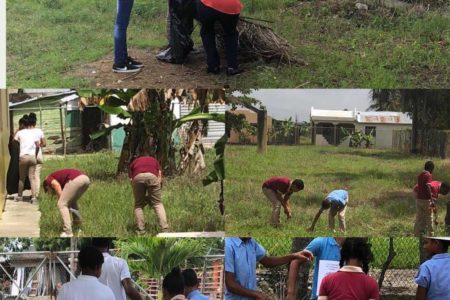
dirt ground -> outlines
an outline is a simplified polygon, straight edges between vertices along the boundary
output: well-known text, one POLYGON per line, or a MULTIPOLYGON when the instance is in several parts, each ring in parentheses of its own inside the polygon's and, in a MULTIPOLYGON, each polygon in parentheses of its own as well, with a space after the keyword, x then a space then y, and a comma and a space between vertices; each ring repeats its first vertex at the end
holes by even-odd
MULTIPOLYGON (((238 84, 240 80, 241 76, 245 76, 245 72, 237 76, 227 77, 224 73, 217 75, 207 74, 206 69, 206 55, 201 49, 189 54, 187 61, 181 65, 166 63, 160 61, 156 59, 155 55, 160 52, 158 48, 150 51, 136 49, 132 49, 128 51, 132 57, 144 63, 145 67, 140 72, 133 74, 118 74, 111 71, 113 63, 113 56, 109 55, 95 62, 83 65, 73 73, 69 75, 88 80, 91 87, 100 88, 117 88, 121 87, 134 88, 148 87, 156 88, 181 87, 198 88, 229 87, 242 86, 242 83, 238 84)), ((245 69, 248 64, 244 63, 240 65, 245 69)), ((222 60, 222 65, 224 64, 224 60, 222 60)))

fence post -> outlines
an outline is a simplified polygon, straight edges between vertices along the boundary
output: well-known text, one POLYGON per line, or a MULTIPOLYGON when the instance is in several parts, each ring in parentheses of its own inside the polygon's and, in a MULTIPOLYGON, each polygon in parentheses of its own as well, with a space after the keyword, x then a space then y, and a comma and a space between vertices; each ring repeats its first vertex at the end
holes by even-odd
POLYGON ((391 263, 396 254, 394 247, 393 237, 389 237, 389 248, 388 257, 387 257, 385 262, 383 265, 378 282, 378 286, 380 290, 382 286, 384 280, 385 274, 391 263))

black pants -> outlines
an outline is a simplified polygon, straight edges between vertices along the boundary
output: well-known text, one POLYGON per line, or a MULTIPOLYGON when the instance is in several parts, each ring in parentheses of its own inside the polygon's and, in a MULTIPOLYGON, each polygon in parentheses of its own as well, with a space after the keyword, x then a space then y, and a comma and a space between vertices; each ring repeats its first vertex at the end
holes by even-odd
POLYGON ((238 48, 238 33, 236 29, 239 18, 239 14, 232 15, 223 13, 206 6, 199 0, 197 3, 197 17, 202 25, 202 27, 200 32, 203 44, 207 57, 207 64, 209 69, 211 70, 220 66, 220 60, 216 45, 215 21, 220 23, 225 34, 223 35, 227 65, 230 68, 237 68, 238 66, 237 56, 238 48))

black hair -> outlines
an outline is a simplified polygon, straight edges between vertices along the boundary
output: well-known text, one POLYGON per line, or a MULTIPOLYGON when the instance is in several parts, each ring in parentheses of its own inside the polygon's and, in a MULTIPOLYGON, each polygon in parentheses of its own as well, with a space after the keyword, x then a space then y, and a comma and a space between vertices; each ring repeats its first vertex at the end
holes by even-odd
POLYGON ((200 283, 199 282, 196 272, 192 269, 184 269, 182 273, 184 281, 186 287, 193 287, 200 283))
POLYGON ((173 268, 171 272, 164 277, 162 285, 169 293, 172 296, 180 294, 184 294, 184 285, 185 287, 183 275, 182 277, 180 268, 176 267, 174 268, 173 268))
POLYGON ((431 173, 433 172, 434 168, 434 163, 431 161, 427 161, 425 164, 424 168, 425 170, 430 172, 431 173))
POLYGON ((97 237, 92 239, 92 246, 99 248, 109 248, 111 243, 111 238, 105 237, 97 237))
POLYGON ((35 126, 37 121, 37 117, 35 113, 31 112, 32 113, 29 113, 28 117, 30 127, 31 126, 35 126))
POLYGON ((373 259, 373 255, 371 249, 371 245, 366 238, 346 238, 341 250, 341 255, 340 266, 342 267, 346 261, 352 258, 356 258, 362 262, 362 268, 364 273, 367 274, 369 270, 369 264, 373 259))
POLYGON ((104 260, 103 254, 95 247, 91 246, 87 246, 83 248, 79 251, 78 257, 78 261, 79 265, 82 270, 85 269, 95 270, 103 264, 104 260))
POLYGON ((442 188, 445 189, 446 191, 450 191, 450 184, 447 182, 442 182, 441 185, 441 190, 442 188))
POLYGON ((19 125, 23 125, 25 128, 29 126, 30 124, 29 116, 25 114, 25 116, 24 114, 20 120, 19 118, 19 125))
POLYGON ((302 190, 304 189, 304 184, 303 180, 299 179, 295 179, 292 183, 294 185, 299 189, 302 190))
POLYGON ((437 239, 433 239, 441 245, 442 251, 443 253, 447 253, 448 252, 449 244, 450 246, 450 241, 437 239))

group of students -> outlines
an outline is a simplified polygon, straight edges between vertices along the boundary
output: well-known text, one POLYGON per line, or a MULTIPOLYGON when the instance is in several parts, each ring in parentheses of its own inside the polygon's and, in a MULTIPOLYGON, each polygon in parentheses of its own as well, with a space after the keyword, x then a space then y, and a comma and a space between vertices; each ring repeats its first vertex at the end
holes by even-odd
MULTIPOLYGON (((297 292, 297 278, 300 265, 314 260, 314 272, 310 300, 340 299, 345 300, 376 300, 381 298, 377 282, 369 274, 369 265, 373 258, 371 246, 365 238, 322 237, 316 238, 302 251, 284 256, 268 256, 266 250, 251 237, 231 237, 225 239, 225 281, 226 287, 225 300, 267 299, 267 295, 257 289, 257 276, 256 272, 258 263, 270 268, 285 265, 289 265, 287 285, 287 300, 295 300, 297 292)), ((416 299, 420 300, 431 299, 447 299, 450 294, 450 256, 448 249, 450 242, 450 238, 429 237, 424 239, 424 247, 429 259, 421 265, 415 279, 417 286, 416 299)))
MULTIPOLYGON (((300 191, 304 189, 304 182, 300 179, 296 179, 292 180, 287 177, 272 177, 265 181, 262 186, 262 192, 271 203, 272 207, 271 224, 276 227, 280 225, 280 210, 282 205, 288 219, 292 218, 292 212, 289 204, 289 200, 292 194, 300 191)), ((319 210, 315 216, 311 225, 308 230, 312 232, 320 216, 324 211, 329 209, 328 220, 329 218, 329 229, 334 231, 335 218, 336 214, 338 216, 340 231, 345 233, 346 229, 345 215, 349 197, 348 191, 341 189, 331 191, 322 202, 319 210)))
MULTIPOLYGON (((207 58, 207 73, 219 74, 221 72, 220 59, 217 49, 216 42, 216 35, 215 26, 216 22, 220 23, 223 29, 223 36, 227 63, 226 74, 230 76, 238 74, 243 70, 239 68, 237 56, 238 52, 238 33, 236 29, 240 12, 244 8, 240 0, 192 0, 193 8, 193 15, 202 25, 200 33, 207 58)), ((117 0, 117 15, 114 30, 114 63, 112 68, 112 72, 121 73, 137 72, 145 65, 129 56, 127 46, 127 30, 130 20, 134 0, 117 0)), ((176 5, 179 1, 169 0, 169 10, 171 10, 171 6, 176 5)), ((172 34, 176 34, 172 30, 168 30, 172 34)), ((183 23, 180 19, 176 23, 183 23)))
MULTIPOLYGON (((162 174, 159 162, 154 157, 148 156, 141 156, 133 159, 129 166, 129 178, 132 186, 134 197, 134 211, 137 228, 137 234, 142 235, 146 233, 144 211, 145 206, 151 205, 156 213, 161 231, 168 231, 169 227, 164 206, 161 200, 162 174)), ((81 226, 81 215, 78 206, 78 201, 87 190, 90 184, 90 179, 84 172, 77 169, 61 169, 50 174, 45 178, 43 186, 46 193, 57 195, 57 204, 63 223, 63 231, 60 236, 63 237, 73 237, 73 227, 79 230, 81 226)))
MULTIPOLYGON (((93 238, 91 246, 87 246, 81 249, 78 255, 78 263, 82 273, 75 279, 62 285, 57 294, 57 300, 125 300, 129 299, 134 300, 143 300, 147 298, 142 295, 135 289, 128 266, 125 260, 109 254, 110 239, 106 238, 93 238)), ((199 281, 196 272, 192 269, 186 269, 182 271, 178 268, 174 268, 170 273, 165 276, 162 283, 162 288, 163 300, 208 300, 210 298, 200 293, 199 289, 199 281)))
POLYGON ((15 201, 23 201, 23 192, 28 185, 31 190, 31 202, 36 203, 40 190, 40 175, 43 162, 42 147, 46 147, 46 140, 42 130, 36 127, 37 121, 37 117, 35 113, 30 113, 19 119, 19 126, 15 133, 10 138, 9 144, 10 162, 7 177, 7 193, 10 195, 16 194, 15 201))

